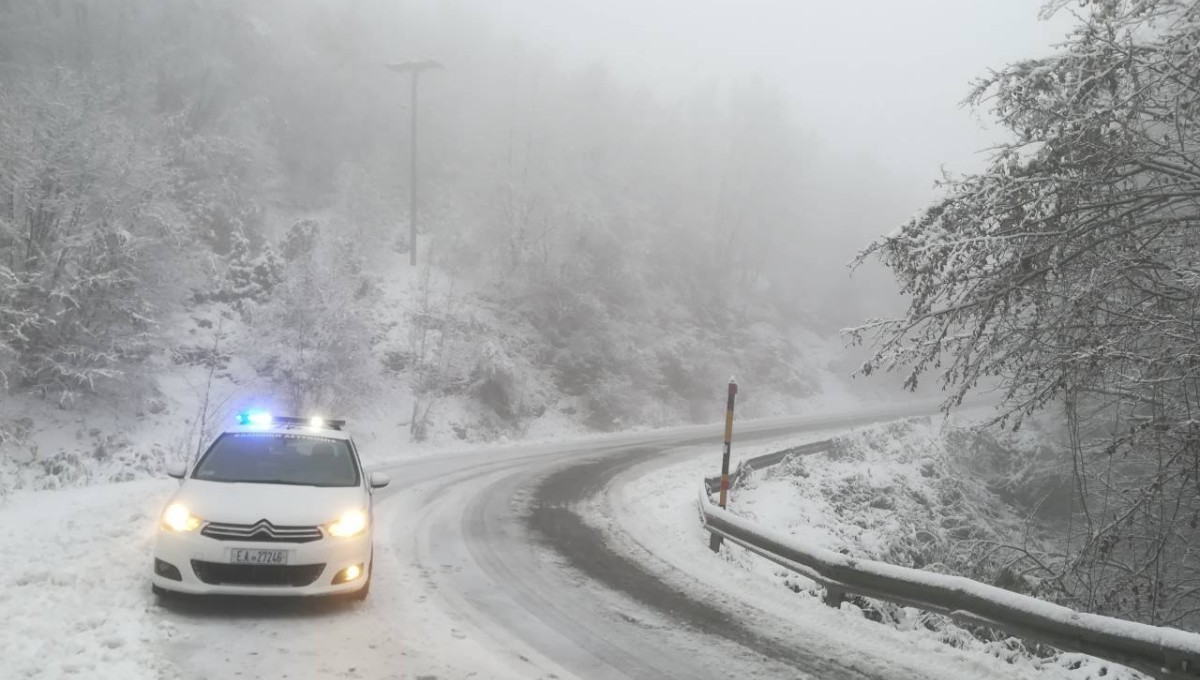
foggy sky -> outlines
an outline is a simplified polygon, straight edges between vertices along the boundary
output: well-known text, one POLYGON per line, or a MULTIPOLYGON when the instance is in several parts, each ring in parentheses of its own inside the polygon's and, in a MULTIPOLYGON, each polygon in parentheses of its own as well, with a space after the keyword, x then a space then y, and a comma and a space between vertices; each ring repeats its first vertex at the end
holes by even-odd
POLYGON ((794 293, 803 305, 824 296, 824 313, 838 325, 854 325, 866 317, 897 313, 902 305, 893 276, 873 262, 849 276, 846 266, 869 241, 895 228, 927 206, 940 192, 933 186, 945 170, 955 174, 982 170, 989 147, 1004 137, 984 111, 974 112, 962 105, 973 80, 1012 61, 1043 56, 1067 36, 1074 19, 1066 13, 1039 20, 1044 0, 792 0, 459 0, 466 8, 491 14, 502 29, 529 43, 550 48, 559 58, 581 67, 601 63, 622 81, 646 85, 668 99, 698 87, 758 77, 782 91, 792 103, 797 123, 809 138, 808 165, 803 186, 805 232, 822 236, 801 245, 794 265, 825 280, 826 292, 798 288, 794 293))
POLYGON ((959 106, 973 79, 1012 60, 1043 55, 1069 31, 1070 17, 1061 15, 1044 22, 1037 18, 1044 0, 860 0, 854 2, 795 0, 489 0, 480 3, 521 35, 585 62, 603 62, 624 78, 642 80, 661 90, 685 89, 707 80, 758 75, 790 94, 802 124, 811 131, 826 153, 867 161, 902 184, 914 211, 932 195, 930 185, 943 164, 953 171, 977 170, 983 161, 977 153, 989 145, 997 133, 984 129, 982 118, 959 106))

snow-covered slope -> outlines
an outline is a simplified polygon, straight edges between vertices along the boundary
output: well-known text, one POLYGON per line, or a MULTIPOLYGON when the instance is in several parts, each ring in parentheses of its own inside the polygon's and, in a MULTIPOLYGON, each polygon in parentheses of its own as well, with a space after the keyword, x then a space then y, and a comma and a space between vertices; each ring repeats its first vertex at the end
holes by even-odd
MULTIPOLYGON (((835 451, 756 472, 730 495, 729 509, 762 525, 829 549, 888 562, 967 575, 970 566, 984 567, 983 561, 968 562, 986 538, 1021 540, 1017 511, 987 489, 983 478, 967 472, 957 449, 964 431, 934 419, 911 420, 827 434, 837 440, 835 451)), ((708 460, 638 470, 605 493, 596 509, 611 542, 665 578, 701 582, 744 603, 800 625, 818 625, 822 635, 837 637, 837 629, 860 644, 870 637, 910 636, 914 654, 929 663, 941 654, 966 654, 984 666, 996 662, 1011 669, 1012 677, 1087 678, 1141 678, 1135 672, 1079 654, 1036 655, 1013 637, 984 641, 946 619, 911 609, 860 600, 845 602, 837 613, 822 604, 817 584, 727 542, 719 556, 709 553, 707 536, 696 519, 696 490, 700 479, 719 469, 719 452, 713 451, 708 460)), ((813 435, 739 447, 735 433, 734 460, 777 451, 821 438, 813 435)), ((1024 444, 1036 445, 1037 436, 1030 436, 1024 444)))
MULTIPOLYGON (((783 530, 813 546, 892 564, 990 579, 992 564, 982 557, 988 546, 1026 535, 1025 509, 1006 502, 993 490, 997 478, 985 474, 992 451, 979 451, 985 443, 995 447, 1019 445, 1013 436, 999 441, 995 432, 965 429, 960 421, 945 422, 943 418, 920 418, 866 428, 837 437, 830 453, 788 461, 747 475, 733 493, 737 514, 770 528, 783 530)), ((1044 446, 1034 435, 1025 437, 1025 446, 1044 446)))
MULTIPOLYGON (((659 357, 675 357, 673 378, 712 396, 696 401, 654 385, 618 385, 602 377, 575 388, 564 386, 563 365, 577 359, 580 380, 591 374, 594 348, 553 345, 511 301, 434 265, 411 268, 402 254, 383 249, 364 261, 365 302, 375 315, 364 364, 345 367, 356 372, 349 394, 332 400, 339 412, 324 415, 346 417, 366 460, 391 460, 422 450, 486 443, 580 435, 596 429, 629 429, 714 420, 722 415, 723 380, 692 384, 712 366, 687 365, 694 347, 658 348, 659 357), (557 367, 542 360, 555 352, 557 367)), ((228 265, 230 279, 166 318, 158 329, 159 348, 117 379, 96 386, 96 394, 81 394, 67 404, 13 391, 0 400, 0 489, 57 488, 142 478, 160 471, 166 462, 194 456, 241 408, 256 407, 286 412, 293 395, 280 375, 312 380, 303 370, 306 361, 326 362, 319 343, 297 350, 289 344, 306 341, 305 334, 338 334, 340 328, 313 329, 311 313, 289 333, 279 334, 276 301, 241 297, 230 299, 229 287, 253 276, 235 267, 254 268, 262 262, 238 260, 228 265)), ((803 329, 793 329, 792 346, 803 348, 795 373, 806 376, 807 386, 800 393, 770 382, 745 382, 739 413, 780 416, 814 402, 850 404, 856 400, 829 369, 837 354, 830 343, 803 329)), ((746 331, 768 344, 784 342, 766 325, 746 331)))

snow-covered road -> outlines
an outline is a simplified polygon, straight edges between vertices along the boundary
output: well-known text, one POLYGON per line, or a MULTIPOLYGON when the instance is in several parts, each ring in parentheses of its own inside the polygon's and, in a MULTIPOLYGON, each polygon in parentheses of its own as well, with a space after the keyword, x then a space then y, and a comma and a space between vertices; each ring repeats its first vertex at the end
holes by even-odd
MULTIPOLYGON (((5 638, 49 635, 57 629, 69 641, 76 632, 61 628, 73 605, 92 629, 113 628, 125 636, 101 635, 70 664, 49 670, 27 655, 21 676, 106 678, 110 677, 257 678, 691 678, 735 676, 841 678, 948 677, 1005 677, 1003 665, 946 653, 928 666, 919 662, 906 635, 832 612, 795 612, 759 590, 759 601, 725 593, 699 570, 678 568, 696 519, 679 516, 665 491, 660 506, 625 503, 621 513, 610 506, 628 484, 654 471, 705 456, 714 466, 719 459, 719 428, 704 426, 427 457, 387 466, 394 483, 377 499, 376 570, 371 596, 364 604, 265 600, 188 600, 165 607, 154 605, 137 554, 148 549, 148 530, 121 533, 120 563, 102 565, 116 575, 97 608, 89 602, 101 585, 86 580, 57 584, 52 573, 42 578, 56 589, 40 620, 33 606, 5 622, 5 638), (870 636, 866 654, 854 641, 870 636), (658 531, 662 554, 656 554, 654 535, 658 531), (71 600, 73 583, 83 585, 71 600)), ((126 484, 135 494, 89 489, 51 494, 77 495, 74 512, 84 518, 115 512, 121 521, 148 525, 168 487, 158 483, 126 484)), ((897 408, 849 415, 753 423, 738 429, 738 443, 820 431, 900 415, 897 408)), ((728 565, 706 551, 683 555, 685 560, 707 560, 716 574, 728 565)), ((87 559, 102 563, 104 538, 98 538, 87 559)), ((3 549, 27 539, 13 532, 1 536, 3 549)), ((63 519, 56 530, 74 531, 81 519, 63 519)), ((3 517, 31 499, 17 498, 0 512, 3 517)), ((27 601, 8 590, 7 603, 27 601)))

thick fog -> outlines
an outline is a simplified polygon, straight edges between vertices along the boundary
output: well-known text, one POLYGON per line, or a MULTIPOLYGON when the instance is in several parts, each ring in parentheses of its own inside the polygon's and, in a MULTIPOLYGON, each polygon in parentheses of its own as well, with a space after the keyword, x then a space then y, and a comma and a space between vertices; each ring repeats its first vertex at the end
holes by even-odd
MULTIPOLYGON (((563 98, 538 80, 553 71, 566 78, 598 74, 642 104, 683 111, 698 104, 697 97, 715 96, 736 107, 740 89, 752 88, 772 99, 795 136, 796 148, 787 160, 788 190, 797 199, 790 229, 780 229, 796 271, 786 285, 804 313, 817 313, 823 334, 895 307, 894 282, 872 263, 850 277, 845 265, 869 240, 898 226, 938 194, 934 184, 943 174, 980 170, 991 147, 1000 138, 987 111, 974 111, 961 105, 973 80, 1013 60, 1042 55, 1064 37, 1072 21, 1068 12, 1042 18, 1044 0, 992 1, 921 0, 917 2, 803 3, 758 0, 746 3, 618 0, 606 3, 511 0, 488 2, 420 0, 396 5, 369 2, 345 9, 334 3, 294 4, 260 10, 263 24, 311 33, 316 22, 345 44, 320 47, 366 69, 374 60, 436 58, 447 68, 425 79, 431 119, 425 135, 450 134, 452 147, 506 132, 483 130, 454 108, 463 106, 463 92, 479 77, 497 90, 488 101, 505 105, 494 113, 531 124, 525 142, 551 144, 554 111, 543 104, 563 98), (506 64, 495 60, 498 45, 504 45, 506 64)), ((407 93, 399 82, 395 98, 384 98, 402 117, 407 93)), ((449 151, 434 140, 427 148, 427 164, 445 164, 436 157, 449 151)), ((636 140, 611 138, 613 154, 636 140)), ((683 177, 691 167, 674 168, 683 177)))
MULTIPOLYGON (((1042 56, 1065 37, 1073 20, 1067 11, 1040 18, 1046 0, 943 0, 828 2, 677 0, 592 2, 545 0, 503 0, 464 5, 486 9, 506 29, 580 64, 602 62, 631 82, 648 84, 663 97, 677 97, 698 86, 757 78, 780 90, 805 134, 804 163, 805 222, 822 238, 805 240, 806 268, 818 267, 822 275, 841 279, 841 268, 865 241, 895 228, 938 194, 934 184, 942 172, 963 173, 982 169, 990 146, 1004 138, 987 111, 976 112, 961 105, 974 80, 1012 61, 1042 56)), ((878 268, 868 265, 851 280, 837 282, 838 299, 826 309, 840 323, 851 324, 863 313, 880 313, 879 298, 891 299, 894 282, 878 268)))
POLYGON ((498 18, 503 28, 582 63, 597 61, 609 65, 625 79, 652 84, 658 91, 676 95, 706 82, 758 76, 783 90, 817 143, 848 155, 877 158, 881 167, 907 175, 932 176, 942 164, 962 170, 978 169, 974 153, 991 143, 986 121, 959 108, 971 81, 1011 61, 1042 55, 1065 36, 1071 22, 1066 14, 1038 20, 1045 0, 944 0, 823 2, 676 0, 591 2, 546 0, 499 0, 469 4, 498 18))

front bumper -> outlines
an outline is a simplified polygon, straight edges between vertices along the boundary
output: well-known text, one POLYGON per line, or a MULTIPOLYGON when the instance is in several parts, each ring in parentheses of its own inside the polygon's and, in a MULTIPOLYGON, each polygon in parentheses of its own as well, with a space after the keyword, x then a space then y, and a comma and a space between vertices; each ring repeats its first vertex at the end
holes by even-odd
POLYGON ((354 593, 365 587, 370 573, 372 546, 371 531, 352 538, 327 538, 306 543, 292 543, 218 540, 204 536, 197 532, 178 533, 160 529, 155 543, 154 558, 177 568, 181 580, 168 578, 152 570, 151 577, 154 585, 164 590, 190 594, 270 596, 316 596, 354 593), (318 575, 309 585, 243 585, 206 583, 200 579, 192 565, 193 560, 222 564, 230 563, 229 551, 234 548, 256 548, 289 551, 288 565, 325 565, 318 575), (340 571, 353 565, 362 565, 362 574, 353 580, 338 584, 331 583, 340 571))

